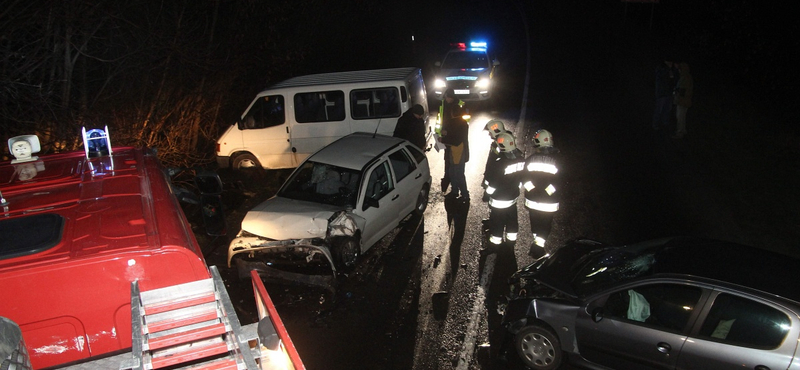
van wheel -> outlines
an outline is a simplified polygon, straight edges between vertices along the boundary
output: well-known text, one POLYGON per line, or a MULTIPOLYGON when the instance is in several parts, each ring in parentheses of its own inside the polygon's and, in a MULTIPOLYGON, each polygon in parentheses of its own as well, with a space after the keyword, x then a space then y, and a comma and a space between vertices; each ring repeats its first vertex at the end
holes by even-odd
POLYGON ((414 215, 419 216, 423 215, 427 207, 429 199, 429 184, 424 184, 418 196, 418 200, 417 201, 416 206, 413 212, 414 215))
POLYGON ((238 155, 233 159, 232 168, 236 170, 261 169, 261 165, 254 155, 248 153, 245 153, 238 155))
POLYGON ((353 267, 360 253, 357 237, 339 237, 334 243, 334 247, 333 254, 338 264, 340 269, 345 269, 353 267))

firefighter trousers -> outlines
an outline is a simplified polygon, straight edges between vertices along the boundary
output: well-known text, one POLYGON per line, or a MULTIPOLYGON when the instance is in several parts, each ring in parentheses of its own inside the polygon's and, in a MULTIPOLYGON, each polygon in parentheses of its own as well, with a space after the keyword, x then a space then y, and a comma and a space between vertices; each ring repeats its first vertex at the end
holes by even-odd
POLYGON ((525 208, 528 210, 530 223, 531 233, 536 236, 536 239, 546 240, 549 235, 551 231, 552 222, 555 212, 546 212, 525 208))
POLYGON ((490 207, 489 228, 489 241, 494 244, 501 244, 504 240, 512 242, 516 241, 518 232, 518 222, 517 205, 513 203, 511 206, 504 208, 500 208, 490 207))

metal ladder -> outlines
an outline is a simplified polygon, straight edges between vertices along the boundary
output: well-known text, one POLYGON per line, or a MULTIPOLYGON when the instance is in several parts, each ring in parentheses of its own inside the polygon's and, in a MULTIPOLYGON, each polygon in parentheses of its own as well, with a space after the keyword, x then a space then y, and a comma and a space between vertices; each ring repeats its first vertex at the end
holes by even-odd
POLYGON ((138 282, 134 282, 131 287, 132 305, 132 317, 134 369, 148 370, 165 368, 174 369, 208 370, 237 369, 255 370, 260 369, 248 341, 253 339, 254 333, 244 333, 223 282, 216 267, 210 266, 212 278, 148 291, 140 292, 138 282))

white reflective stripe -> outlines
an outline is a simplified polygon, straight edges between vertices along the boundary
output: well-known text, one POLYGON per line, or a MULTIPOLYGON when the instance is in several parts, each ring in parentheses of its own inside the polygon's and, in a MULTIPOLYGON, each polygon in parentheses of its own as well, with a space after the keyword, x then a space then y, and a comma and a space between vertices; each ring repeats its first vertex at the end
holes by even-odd
POLYGON ((536 210, 544 212, 554 212, 558 211, 559 207, 559 203, 542 203, 533 201, 526 199, 525 202, 525 207, 536 210))
POLYGON ((488 180, 487 183, 487 187, 486 192, 491 195, 492 194, 496 191, 496 188, 495 188, 490 185, 488 185, 488 180))
POLYGON ((544 188, 548 195, 551 195, 556 192, 556 187, 551 184, 544 188))
POLYGON ((498 236, 490 236, 489 238, 489 242, 493 244, 497 244, 498 245, 502 243, 502 238, 498 236))
POLYGON ((524 167, 524 162, 518 162, 520 163, 515 163, 507 166, 505 169, 504 174, 509 174, 514 173, 520 171, 525 168, 524 167))
POLYGON ((545 243, 545 239, 538 236, 534 237, 534 242, 537 246, 544 247, 545 243))
POLYGON ((545 172, 553 174, 557 174, 558 170, 556 166, 552 164, 539 162, 532 162, 527 164, 527 170, 530 172, 545 172))
POLYGON ((483 184, 488 186, 489 182, 488 180, 484 180, 483 183, 483 184))
POLYGON ((507 233, 506 235, 506 239, 510 241, 516 241, 517 239, 517 233, 507 233))
POLYGON ((523 185, 526 190, 526 191, 530 191, 535 188, 534 184, 530 181, 528 181, 523 184, 523 185))
POLYGON ((516 199, 512 200, 498 200, 491 198, 490 198, 489 202, 489 206, 495 208, 502 209, 510 207, 514 205, 516 201, 516 199))

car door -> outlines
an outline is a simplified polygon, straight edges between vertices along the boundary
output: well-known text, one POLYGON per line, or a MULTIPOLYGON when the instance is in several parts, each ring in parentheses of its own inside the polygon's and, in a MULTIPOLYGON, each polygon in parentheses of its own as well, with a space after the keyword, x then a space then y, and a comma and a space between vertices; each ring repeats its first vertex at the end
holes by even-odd
POLYGON ((291 150, 288 123, 283 95, 277 94, 274 95, 260 96, 254 101, 242 120, 238 125, 242 132, 243 149, 256 155, 262 166, 266 168, 292 168, 298 165, 294 154, 291 150))
POLYGON ((579 352, 585 360, 614 369, 664 370, 674 368, 685 341, 690 324, 694 322, 707 291, 699 287, 685 284, 660 282, 635 285, 620 289, 591 300, 579 314, 576 323, 576 336, 579 352))
POLYGON ((363 189, 358 206, 361 215, 365 220, 365 225, 362 231, 362 248, 366 250, 398 224, 398 215, 401 209, 400 195, 396 186, 394 176, 387 158, 383 158, 365 172, 364 178, 366 182, 362 188, 363 189))
POLYGON ((712 295, 713 303, 703 310, 702 321, 698 323, 696 330, 684 346, 679 357, 677 369, 689 370, 755 369, 759 370, 776 369, 787 369, 792 362, 800 334, 800 325, 797 314, 786 307, 769 301, 760 301, 755 297, 750 297, 729 292, 715 291, 712 295))
POLYGON ((397 218, 401 219, 414 210, 417 202, 418 194, 423 184, 423 175, 417 165, 416 161, 411 158, 404 146, 398 148, 388 156, 396 181, 396 185, 399 197, 400 209, 397 218))

